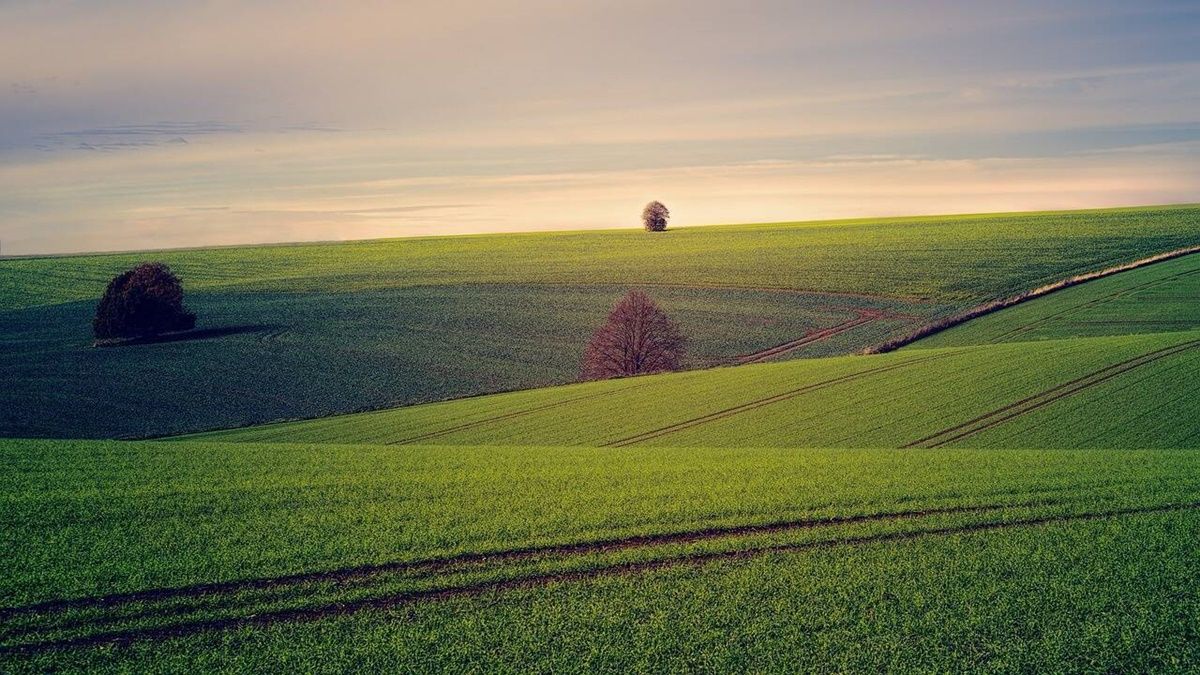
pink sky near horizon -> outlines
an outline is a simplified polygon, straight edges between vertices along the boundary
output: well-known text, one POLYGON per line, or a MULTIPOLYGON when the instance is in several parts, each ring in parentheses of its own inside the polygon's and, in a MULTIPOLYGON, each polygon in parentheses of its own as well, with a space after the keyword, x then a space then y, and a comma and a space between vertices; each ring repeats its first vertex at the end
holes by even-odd
POLYGON ((484 232, 637 226, 641 205, 653 198, 667 203, 676 225, 973 212, 1065 209, 1200 201, 1200 9, 1193 3, 1159 0, 1132 5, 1111 0, 1031 2, 754 2, 735 5, 707 0, 558 2, 523 0, 493 3, 266 2, 156 3, 122 0, 100 5, 54 0, 38 3, 0 3, 0 237, 5 255, 484 232))

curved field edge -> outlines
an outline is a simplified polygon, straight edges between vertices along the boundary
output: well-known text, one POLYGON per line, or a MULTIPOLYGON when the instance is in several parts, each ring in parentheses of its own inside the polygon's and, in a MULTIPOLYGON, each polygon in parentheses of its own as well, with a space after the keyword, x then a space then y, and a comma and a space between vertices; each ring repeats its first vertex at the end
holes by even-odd
POLYGON ((225 431, 180 438, 243 442, 360 443, 468 445, 624 446, 633 445, 716 447, 899 447, 924 441, 979 442, 1022 420, 1037 418, 1043 428, 1036 445, 1016 436, 1003 439, 1011 447, 1189 447, 1199 441, 1188 427, 1170 421, 1199 413, 1200 400, 1176 390, 1200 374, 1200 332, 1192 331, 898 351, 881 355, 802 360, 586 383, 375 412, 225 431), (1124 425, 1118 446, 1107 445, 1088 430, 1099 409, 1110 423, 1124 425), (1090 408, 1078 408, 1075 401, 1091 400, 1090 408))
POLYGON ((921 327, 909 334, 866 349, 864 354, 877 354, 892 351, 970 321, 1083 283, 1190 255, 1200 253, 1200 245, 1195 245, 1169 251, 1100 270, 1072 276, 1010 297, 982 304, 950 317, 921 327))
POLYGON ((1010 342, 1172 331, 1200 327, 1200 256, 1190 255, 1154 264, 1075 286, 987 316, 978 318, 921 340, 911 347, 920 348, 990 344, 1010 342))

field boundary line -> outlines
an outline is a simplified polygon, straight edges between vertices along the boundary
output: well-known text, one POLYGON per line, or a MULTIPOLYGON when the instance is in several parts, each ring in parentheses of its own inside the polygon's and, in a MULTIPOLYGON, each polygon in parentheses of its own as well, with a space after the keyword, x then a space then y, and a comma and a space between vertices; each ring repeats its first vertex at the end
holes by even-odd
POLYGON ((943 353, 915 358, 898 363, 871 368, 828 379, 724 409, 603 444, 602 447, 623 447, 664 436, 686 429, 733 416, 737 414, 801 396, 807 393, 875 374, 889 371, 932 360, 949 357, 952 353, 943 353))
POLYGON ((1152 280, 1121 289, 1105 295, 1042 317, 1023 325, 1014 328, 988 340, 988 343, 993 344, 999 343, 1015 335, 1019 335, 1035 329, 1053 320, 1080 310, 1089 308, 1109 302, 1129 293, 1133 293, 1184 277, 1200 273, 1200 270, 1187 270, 1162 278, 1152 280))
POLYGON ((935 448, 979 433, 1093 387, 1147 364, 1199 347, 1200 339, 1172 345, 1127 359, 1104 367, 1001 407, 962 423, 900 446, 904 448, 935 448))
POLYGON ((1176 249, 1096 271, 1072 276, 1062 280, 1041 286, 1010 297, 982 304, 950 317, 921 327, 905 336, 886 341, 876 346, 862 350, 866 354, 874 354, 890 352, 973 319, 1004 309, 1089 281, 1193 254, 1200 253, 1200 244, 1176 249))
POLYGON ((741 365, 763 362, 781 355, 787 354, 817 342, 823 341, 862 326, 884 320, 911 320, 919 318, 912 315, 900 314, 875 309, 847 308, 854 312, 857 316, 841 323, 812 331, 794 340, 787 341, 765 349, 729 358, 722 361, 721 365, 741 365))
POLYGON ((914 540, 1060 523, 1093 521, 1124 516, 1174 512, 1200 509, 1200 501, 1076 513, 1054 514, 1004 521, 974 523, 921 530, 871 534, 841 539, 781 544, 757 548, 698 553, 654 560, 629 562, 591 569, 552 572, 446 588, 412 591, 312 607, 286 609, 238 617, 225 617, 164 626, 134 629, 0 647, 0 654, 33 654, 90 646, 128 644, 138 640, 156 640, 182 637, 202 632, 253 626, 266 626, 289 621, 312 621, 349 615, 368 610, 386 610, 418 603, 477 596, 488 593, 550 586, 554 584, 631 575, 686 566, 700 566, 715 562, 744 560, 770 555, 914 540))

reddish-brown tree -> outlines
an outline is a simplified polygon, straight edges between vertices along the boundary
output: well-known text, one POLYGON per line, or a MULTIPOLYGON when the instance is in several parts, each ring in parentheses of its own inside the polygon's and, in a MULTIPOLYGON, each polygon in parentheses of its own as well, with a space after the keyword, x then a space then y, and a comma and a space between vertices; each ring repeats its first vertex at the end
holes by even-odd
POLYGON ((195 315, 183 307, 183 291, 179 280, 164 263, 143 263, 111 280, 98 306, 93 323, 94 336, 99 339, 146 337, 168 332, 189 330, 195 327, 195 315))
POLYGON ((670 216, 667 207, 660 202, 656 201, 652 201, 645 206, 642 215, 644 227, 648 231, 656 232, 665 230, 670 216))
POLYGON ((639 290, 631 290, 615 304, 606 321, 593 335, 584 353, 581 371, 581 379, 594 380, 643 374, 679 370, 685 353, 686 339, 677 326, 647 294, 639 290))

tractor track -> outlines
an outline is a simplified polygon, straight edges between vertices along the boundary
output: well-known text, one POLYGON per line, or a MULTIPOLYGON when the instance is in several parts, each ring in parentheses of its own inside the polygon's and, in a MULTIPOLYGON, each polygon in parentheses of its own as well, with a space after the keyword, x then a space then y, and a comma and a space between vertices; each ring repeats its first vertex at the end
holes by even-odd
POLYGON ((740 561, 773 554, 794 553, 843 547, 918 540, 928 538, 1062 523, 1091 521, 1124 516, 1199 510, 1200 502, 1179 503, 1037 516, 1020 519, 949 526, 928 529, 874 534, 831 540, 779 544, 756 548, 687 554, 663 559, 629 562, 591 569, 542 573, 515 578, 473 583, 455 587, 411 591, 317 606, 270 611, 243 616, 208 619, 163 626, 130 629, 0 647, 0 654, 25 655, 104 645, 125 645, 138 641, 177 638, 204 632, 256 626, 264 627, 283 622, 312 621, 350 615, 367 610, 388 610, 424 602, 429 602, 602 578, 632 575, 687 566, 696 566, 725 561, 740 561))
POLYGON ((910 519, 939 515, 949 515, 1048 504, 1047 499, 1028 502, 1000 503, 929 508, 868 514, 787 520, 767 523, 705 528, 680 532, 629 536, 565 544, 519 548, 487 552, 476 552, 438 558, 351 567, 254 579, 209 583, 62 600, 52 600, 24 606, 0 609, 0 618, 87 608, 112 608, 139 602, 179 599, 192 599, 215 595, 290 586, 316 582, 339 582, 383 574, 410 572, 432 572, 456 566, 484 562, 512 562, 547 556, 604 553, 651 546, 690 543, 712 539, 872 522, 910 519))
POLYGON ((857 316, 838 324, 810 332, 799 338, 762 350, 733 357, 724 361, 724 363, 739 365, 762 362, 783 355, 791 353, 806 346, 829 339, 859 327, 883 320, 918 320, 915 316, 895 313, 874 309, 847 308, 857 316))
POLYGON ((1172 345, 1139 355, 1108 366, 1001 407, 962 423, 942 430, 904 445, 903 448, 935 448, 976 434, 1103 383, 1142 366, 1200 346, 1200 338, 1172 345))
POLYGON ((490 424, 517 418, 581 401, 594 399, 634 390, 648 386, 649 382, 643 382, 625 387, 617 388, 602 392, 587 394, 560 400, 524 409, 469 422, 388 443, 385 445, 399 445, 412 444, 462 431, 473 429, 490 424))
POLYGON ((951 356, 948 352, 911 359, 897 363, 872 368, 818 382, 697 417, 607 443, 603 447, 624 447, 715 421, 731 417, 737 414, 801 396, 808 393, 846 382, 857 380, 870 375, 902 368, 919 363, 951 356))
POLYGON ((987 341, 993 344, 1005 341, 1009 338, 1026 333, 1067 314, 1104 304, 1129 294, 1134 293, 1185 277, 1200 273, 1200 269, 1184 271, 1117 290, 1105 295, 1042 317, 1024 325, 1018 326, 987 341))

